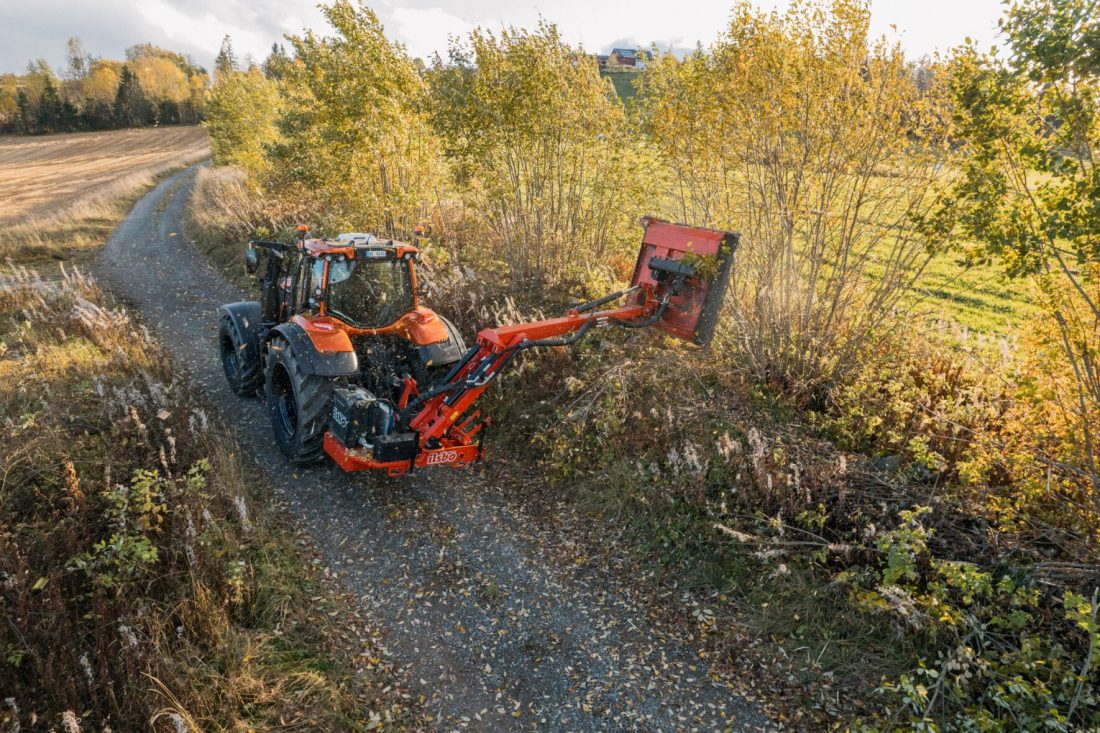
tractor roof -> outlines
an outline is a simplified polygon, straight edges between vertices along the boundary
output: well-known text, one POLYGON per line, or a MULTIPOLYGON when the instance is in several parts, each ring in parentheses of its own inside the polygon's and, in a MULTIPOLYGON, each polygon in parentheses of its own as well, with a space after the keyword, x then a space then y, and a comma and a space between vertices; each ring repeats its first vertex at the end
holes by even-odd
POLYGON ((323 239, 307 239, 304 243, 305 251, 310 255, 315 256, 334 255, 339 254, 351 258, 355 256, 356 251, 363 250, 391 250, 398 259, 408 254, 415 254, 419 251, 417 247, 408 243, 391 240, 381 242, 372 236, 368 239, 359 237, 351 238, 341 234, 340 238, 327 240, 323 239))

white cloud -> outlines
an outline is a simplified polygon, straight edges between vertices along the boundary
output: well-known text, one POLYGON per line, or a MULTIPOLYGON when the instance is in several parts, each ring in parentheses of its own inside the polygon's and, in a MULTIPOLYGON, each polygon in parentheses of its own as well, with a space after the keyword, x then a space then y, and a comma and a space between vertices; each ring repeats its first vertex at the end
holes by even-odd
MULTIPOLYGON (((198 63, 211 67, 223 34, 230 34, 240 57, 250 53, 259 61, 285 33, 298 33, 307 27, 325 33, 326 27, 314 0, 103 0, 0 0, 0 70, 20 71, 31 57, 44 57, 59 68, 63 62, 65 39, 79 35, 92 53, 118 59, 128 45, 149 42, 193 55, 198 63)), ((390 37, 407 45, 410 55, 428 58, 434 51, 446 52, 449 35, 465 33, 478 24, 495 30, 504 24, 531 28, 542 18, 557 24, 565 38, 592 51, 604 50, 624 38, 645 46, 655 40, 659 47, 692 48, 698 41, 707 47, 727 27, 733 0, 438 0, 364 0, 379 13, 390 37)), ((872 29, 898 37, 911 54, 919 55, 958 44, 968 35, 987 46, 995 42, 996 21, 1002 10, 999 0, 873 0, 872 29)), ((763 8, 785 5, 786 0, 755 0, 763 8)))
POLYGON ((409 55, 413 57, 419 57, 427 61, 437 51, 445 58, 450 36, 463 36, 472 31, 476 24, 452 14, 440 7, 421 8, 407 7, 393 7, 388 18, 383 20, 388 35, 406 45, 409 55))
POLYGON ((135 5, 135 11, 168 42, 164 44, 170 47, 178 47, 181 43, 196 46, 207 56, 217 54, 222 37, 226 34, 237 37, 241 41, 247 42, 243 30, 221 20, 209 12, 199 15, 184 13, 165 0, 146 0, 135 5))

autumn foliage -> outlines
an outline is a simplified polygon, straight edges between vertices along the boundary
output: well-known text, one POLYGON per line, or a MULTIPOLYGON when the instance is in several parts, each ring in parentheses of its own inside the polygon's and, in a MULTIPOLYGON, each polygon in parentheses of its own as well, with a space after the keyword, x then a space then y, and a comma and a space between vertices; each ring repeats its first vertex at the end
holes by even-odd
MULTIPOLYGON (((1096 233, 1096 18, 1085 1, 1031 0, 1010 4, 1005 25, 1015 56, 1005 61, 969 50, 915 64, 895 45, 870 36, 867 2, 794 2, 782 13, 736 4, 728 28, 707 48, 685 58, 659 57, 645 70, 640 95, 627 110, 583 50, 564 42, 553 25, 472 33, 426 67, 412 62, 367 9, 339 1, 326 10, 336 35, 297 37, 277 76, 253 70, 219 79, 209 120, 217 158, 246 169, 250 204, 236 203, 220 234, 278 233, 288 212, 307 201, 322 229, 372 229, 407 238, 416 223, 429 223, 439 306, 472 330, 494 315, 558 305, 621 281, 637 243, 636 217, 647 214, 740 230, 744 236, 717 345, 703 356, 606 339, 522 371, 494 408, 511 426, 503 437, 573 500, 637 532, 637 546, 678 571, 706 566, 711 587, 754 599, 744 575, 781 595, 795 577, 829 578, 827 597, 854 620, 836 634, 874 632, 862 651, 882 667, 839 655, 834 662, 854 698, 879 690, 862 724, 935 730, 1096 726, 1098 478, 1096 466, 1098 256, 1096 233), (1009 333, 975 333, 925 316, 927 267, 946 262, 960 271, 982 266, 1031 292, 1038 316, 1009 333), (552 418, 532 425, 529 404, 548 404, 552 418), (371 65, 353 62, 350 48, 371 48, 371 65)), ((802 626, 774 633, 792 645, 830 642, 802 626)))

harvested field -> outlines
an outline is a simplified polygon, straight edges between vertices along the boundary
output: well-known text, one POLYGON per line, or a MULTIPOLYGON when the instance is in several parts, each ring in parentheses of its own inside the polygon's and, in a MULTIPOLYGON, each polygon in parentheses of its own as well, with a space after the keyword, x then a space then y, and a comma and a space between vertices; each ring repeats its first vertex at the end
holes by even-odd
POLYGON ((31 137, 0 137, 0 272, 10 269, 9 260, 38 269, 43 275, 52 276, 58 262, 86 264, 139 194, 152 185, 163 174, 206 158, 210 153, 205 129, 198 127, 173 127, 31 137))
POLYGON ((0 226, 28 220, 61 215, 76 205, 126 193, 129 186, 126 180, 136 176, 145 180, 179 166, 195 162, 210 154, 206 130, 200 127, 173 127, 40 136, 0 137, 0 226))

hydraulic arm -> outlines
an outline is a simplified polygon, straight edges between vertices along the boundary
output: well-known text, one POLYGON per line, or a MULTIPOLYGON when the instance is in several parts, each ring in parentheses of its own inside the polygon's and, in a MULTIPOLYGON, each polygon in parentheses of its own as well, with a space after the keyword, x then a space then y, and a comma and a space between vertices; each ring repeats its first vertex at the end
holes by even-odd
POLYGON ((375 441, 371 447, 345 445, 331 430, 324 437, 324 450, 346 470, 382 469, 397 476, 415 467, 444 464, 461 465, 481 458, 489 420, 472 408, 475 401, 522 351, 543 347, 563 347, 575 344, 596 327, 657 328, 671 335, 704 346, 711 340, 728 281, 738 234, 692 227, 644 218, 645 234, 630 287, 572 309, 563 317, 485 329, 478 334, 477 341, 438 384, 421 392, 410 379, 393 420, 393 431, 375 441), (606 310, 597 308, 625 299, 624 305, 606 310))

